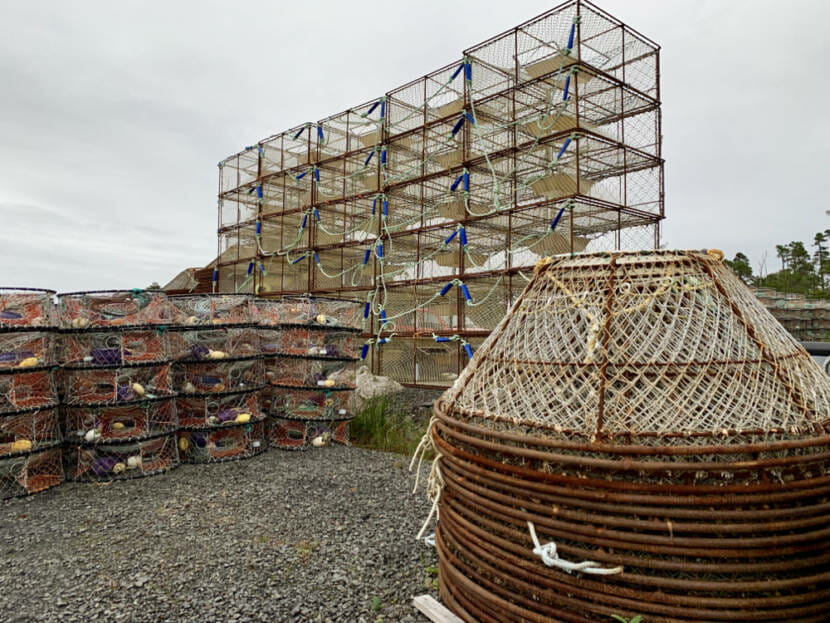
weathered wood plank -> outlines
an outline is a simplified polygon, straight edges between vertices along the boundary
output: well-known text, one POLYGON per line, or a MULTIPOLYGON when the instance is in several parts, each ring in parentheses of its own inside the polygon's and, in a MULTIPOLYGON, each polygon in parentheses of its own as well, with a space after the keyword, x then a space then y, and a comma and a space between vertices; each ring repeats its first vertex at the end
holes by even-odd
POLYGON ((434 623, 463 623, 463 621, 430 595, 421 595, 414 598, 412 602, 413 606, 434 623))

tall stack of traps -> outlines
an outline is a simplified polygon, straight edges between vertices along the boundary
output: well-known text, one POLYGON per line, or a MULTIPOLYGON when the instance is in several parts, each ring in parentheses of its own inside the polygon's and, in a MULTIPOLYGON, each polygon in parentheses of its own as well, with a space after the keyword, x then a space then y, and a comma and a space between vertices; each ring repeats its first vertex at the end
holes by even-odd
POLYGON ((439 512, 436 540, 440 563, 440 589, 444 600, 464 621, 508 622, 557 620, 575 623, 641 616, 648 622, 690 621, 827 622, 830 615, 830 380, 746 287, 722 264, 719 252, 659 251, 632 253, 617 252, 556 257, 539 263, 530 283, 454 385, 437 401, 430 435, 438 455, 429 484, 439 512))
POLYGON ((348 422, 353 417, 349 409, 350 399, 354 388, 352 372, 362 344, 360 337, 363 305, 358 301, 326 298, 286 297, 282 299, 257 299, 255 304, 260 325, 260 347, 265 358, 268 387, 264 401, 270 413, 269 440, 272 448, 305 450, 314 439, 348 444, 348 422))
POLYGON ((266 450, 264 415, 260 407, 260 393, 264 386, 264 372, 252 297, 244 294, 196 294, 170 297, 170 301, 177 312, 175 324, 168 333, 172 359, 174 389, 178 394, 176 404, 179 421, 178 446, 182 462, 206 463, 249 458, 266 450))
MULTIPOLYGON (((449 388, 468 361, 467 351, 478 347, 515 301, 538 259, 554 254, 658 247, 664 214, 659 45, 585 0, 571 0, 470 48, 433 71, 350 108, 269 136, 220 162, 217 260, 212 280, 215 290, 253 293, 269 297, 304 294, 370 300, 367 329, 374 337, 367 360, 374 372, 408 385, 449 388), (435 343, 432 335, 456 339, 435 343)), ((205 273, 199 287, 209 288, 205 273)))
POLYGON ((39 492, 61 483, 63 476, 55 369, 58 363, 55 345, 56 332, 53 309, 54 291, 0 287, 0 500, 39 492))
POLYGON ((164 472, 177 466, 179 461, 175 437, 177 426, 167 329, 176 318, 165 292, 145 290, 115 290, 58 294, 58 313, 61 330, 61 374, 62 420, 65 439, 64 461, 67 479, 79 481, 105 481, 151 475, 164 472))

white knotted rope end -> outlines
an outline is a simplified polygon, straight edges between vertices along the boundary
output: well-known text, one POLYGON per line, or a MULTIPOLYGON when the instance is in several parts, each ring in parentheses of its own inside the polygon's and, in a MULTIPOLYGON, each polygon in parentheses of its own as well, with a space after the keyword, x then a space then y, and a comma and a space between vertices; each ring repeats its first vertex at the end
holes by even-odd
POLYGON ((546 566, 558 568, 570 574, 574 572, 586 573, 596 575, 611 575, 618 574, 623 572, 623 567, 619 566, 610 568, 600 566, 600 564, 594 561, 571 562, 560 558, 557 552, 556 543, 552 541, 542 546, 537 538, 534 523, 527 521, 529 532, 534 545, 533 554, 540 557, 542 561, 546 566))

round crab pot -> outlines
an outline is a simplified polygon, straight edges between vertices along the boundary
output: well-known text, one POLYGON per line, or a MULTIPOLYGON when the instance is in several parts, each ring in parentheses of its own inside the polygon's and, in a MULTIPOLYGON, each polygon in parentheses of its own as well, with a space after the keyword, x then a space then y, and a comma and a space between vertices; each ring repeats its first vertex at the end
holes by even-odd
POLYGON ((830 621, 830 380, 722 261, 719 252, 659 251, 560 256, 540 261, 530 283, 451 388, 437 401, 429 435, 437 455, 429 485, 439 518, 436 534, 441 597, 464 621, 593 621, 642 616, 644 621, 830 621))
POLYGON ((85 329, 93 327, 120 327, 158 325, 167 325, 174 322, 175 310, 170 304, 166 294, 162 291, 152 290, 112 290, 63 293, 58 295, 58 312, 59 326, 63 329, 85 329))
POLYGON ((178 295, 169 298, 176 311, 175 324, 186 326, 203 326, 210 325, 215 326, 249 324, 254 322, 253 296, 247 294, 225 293, 215 293, 213 294, 200 294, 178 295))
POLYGON ((64 464, 67 479, 72 481, 103 482, 141 477, 163 473, 180 465, 175 434, 170 434, 136 442, 120 443, 67 444, 64 450, 64 464))
POLYGON ((210 463, 251 458, 267 450, 264 416, 260 415, 244 424, 234 424, 223 426, 219 428, 214 427, 202 429, 183 429, 179 431, 177 436, 180 455, 183 463, 210 463))

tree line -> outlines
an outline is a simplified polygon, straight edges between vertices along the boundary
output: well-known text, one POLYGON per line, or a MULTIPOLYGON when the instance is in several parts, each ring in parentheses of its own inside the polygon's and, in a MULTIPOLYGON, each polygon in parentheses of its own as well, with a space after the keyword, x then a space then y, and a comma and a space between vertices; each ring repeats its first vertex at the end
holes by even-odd
POLYGON ((739 251, 732 260, 724 261, 746 284, 762 287, 768 287, 783 292, 797 293, 816 298, 830 298, 830 229, 815 234, 812 244, 809 250, 802 241, 794 241, 784 245, 776 245, 776 254, 781 263, 781 268, 776 272, 765 274, 764 259, 759 272, 762 274, 754 275, 748 256, 739 251))

